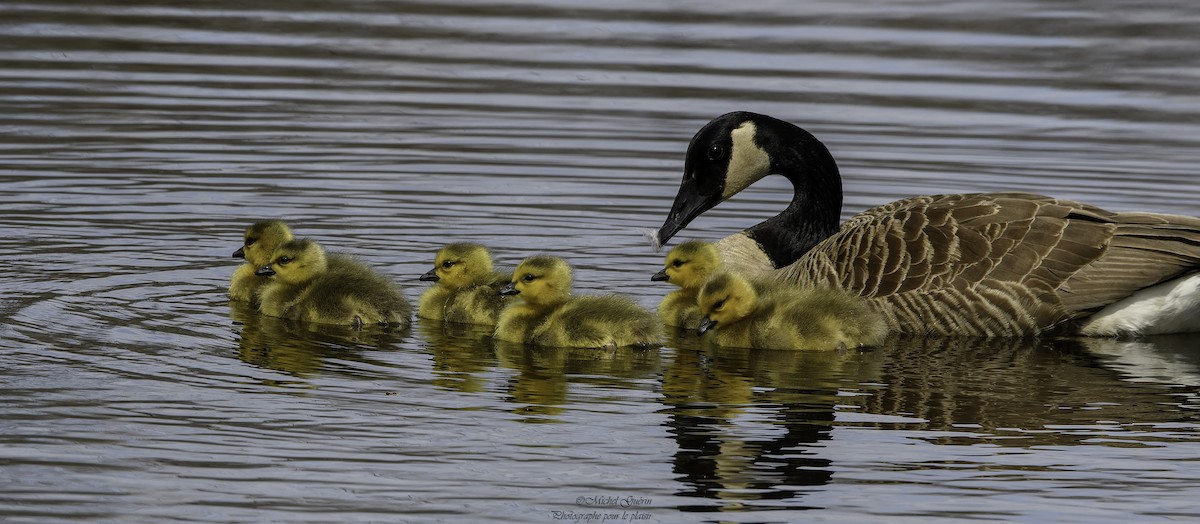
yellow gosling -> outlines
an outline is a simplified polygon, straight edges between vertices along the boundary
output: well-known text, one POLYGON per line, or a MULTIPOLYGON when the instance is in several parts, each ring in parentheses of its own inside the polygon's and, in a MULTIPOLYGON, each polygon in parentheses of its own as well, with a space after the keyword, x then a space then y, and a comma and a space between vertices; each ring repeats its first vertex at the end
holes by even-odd
POLYGON ((495 337, 500 340, 555 347, 608 348, 631 346, 661 346, 662 325, 655 315, 628 298, 616 295, 588 296, 575 296, 571 294, 572 270, 569 264, 561 258, 549 256, 535 256, 524 259, 513 274, 511 283, 500 290, 503 294, 516 295, 519 299, 506 307, 501 313, 497 323, 495 337))
POLYGON ((765 349, 831 349, 881 344, 888 333, 883 316, 863 299, 840 290, 822 289, 777 288, 768 293, 760 293, 746 278, 735 273, 724 272, 713 277, 701 289, 698 299, 702 318, 697 332, 701 335, 710 330, 714 331, 715 341, 719 346, 765 349))
POLYGON ((436 282, 423 293, 418 302, 418 316, 426 319, 485 325, 495 325, 499 312, 512 298, 508 296, 500 295, 499 291, 509 282, 511 275, 494 271, 491 255, 486 246, 470 243, 453 243, 445 246, 439 250, 435 258, 434 268, 421 276, 419 280, 436 282))
POLYGON ((681 288, 667 294, 659 304, 657 312, 663 323, 667 325, 689 328, 698 328, 701 315, 697 304, 698 293, 701 287, 722 265, 721 255, 711 243, 697 240, 685 242, 675 247, 667 254, 663 269, 651 277, 651 281, 667 281, 681 288))
POLYGON ((409 326, 411 321, 411 306, 391 280, 358 261, 343 255, 328 255, 316 241, 301 238, 280 245, 272 255, 270 263, 257 271, 258 275, 271 277, 262 290, 260 310, 267 315, 306 322, 360 326, 367 324, 385 324, 403 327, 409 326))
POLYGON ((284 222, 275 220, 255 222, 244 231, 244 244, 232 254, 233 258, 242 258, 247 260, 235 270, 230 283, 229 295, 232 300, 248 302, 257 308, 258 302, 258 294, 268 279, 255 275, 255 272, 270 262, 270 257, 278 246, 293 239, 292 231, 284 222))

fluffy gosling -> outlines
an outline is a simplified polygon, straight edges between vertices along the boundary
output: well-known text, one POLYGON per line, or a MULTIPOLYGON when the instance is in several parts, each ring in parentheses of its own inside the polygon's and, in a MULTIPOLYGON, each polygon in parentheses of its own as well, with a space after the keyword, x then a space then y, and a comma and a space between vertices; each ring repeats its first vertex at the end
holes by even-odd
POLYGON ((255 274, 271 277, 262 290, 260 310, 266 315, 314 323, 361 326, 365 324, 385 324, 403 327, 410 326, 411 306, 391 280, 358 261, 343 255, 328 255, 318 243, 307 238, 285 242, 274 251, 269 264, 259 269, 255 274))
POLYGON ((229 290, 229 297, 234 300, 248 302, 253 306, 258 307, 259 292, 267 280, 255 275, 256 271, 270 262, 271 255, 278 246, 293 239, 293 233, 284 222, 275 220, 255 222, 244 231, 244 244, 232 254, 232 258, 242 258, 246 261, 236 269, 231 279, 229 290))
POLYGON ((418 302, 418 316, 426 319, 494 326, 500 311, 511 300, 510 296, 500 295, 499 291, 510 281, 512 275, 494 271, 490 253, 484 245, 469 243, 453 243, 443 247, 436 253, 434 268, 422 275, 419 280, 436 283, 421 295, 418 302))
POLYGON ((711 243, 697 240, 681 243, 667 254, 663 269, 651 277, 651 281, 667 281, 681 288, 667 294, 659 304, 657 312, 663 323, 667 325, 689 328, 697 328, 701 318, 697 302, 699 290, 709 277, 719 269, 722 263, 720 254, 711 243))
POLYGON ((654 315, 628 298, 615 295, 591 296, 571 296, 572 269, 564 259, 550 256, 533 256, 522 261, 514 272, 510 283, 501 290, 502 294, 515 295, 519 298, 502 311, 497 322, 495 337, 504 341, 529 343, 543 346, 593 348, 611 348, 629 346, 661 346, 662 324, 654 315))
POLYGON ((887 333, 887 328, 882 315, 868 305, 864 299, 839 290, 819 289, 777 288, 768 293, 759 293, 746 277, 725 271, 713 277, 701 288, 698 299, 701 318, 698 335, 713 329, 716 343, 721 346, 763 349, 830 349, 881 344, 887 333))

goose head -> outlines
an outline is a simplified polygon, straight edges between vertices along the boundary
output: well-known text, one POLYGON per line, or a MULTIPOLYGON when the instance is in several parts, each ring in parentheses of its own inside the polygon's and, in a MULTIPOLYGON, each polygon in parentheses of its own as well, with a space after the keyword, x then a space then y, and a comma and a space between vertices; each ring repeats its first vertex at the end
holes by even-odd
POLYGON ((688 241, 678 245, 667 254, 663 269, 650 278, 654 281, 667 281, 682 288, 696 290, 722 265, 721 255, 711 243, 703 241, 688 241))
POLYGON ((511 282, 500 290, 500 295, 517 295, 528 304, 538 306, 554 304, 566 300, 569 296, 572 283, 572 271, 570 265, 561 258, 543 255, 525 258, 517 267, 513 274, 511 282))
POLYGON ((244 245, 232 254, 233 258, 243 258, 255 267, 262 267, 268 263, 275 249, 280 245, 293 239, 292 231, 284 222, 275 220, 257 222, 253 224, 244 231, 244 245))
POLYGON ((460 289, 480 280, 490 274, 493 270, 493 262, 489 251, 484 245, 469 243, 454 243, 445 246, 439 250, 435 258, 434 268, 422 275, 419 280, 437 282, 441 285, 451 289, 460 289))
POLYGON ((838 227, 842 196, 840 176, 835 161, 825 146, 810 133, 792 124, 769 116, 747 112, 732 112, 714 119, 699 130, 691 140, 685 157, 683 177, 669 215, 656 235, 659 243, 664 244, 698 216, 770 174, 779 174, 789 178, 794 188, 793 200, 783 213, 748 230, 746 234, 759 243, 772 259, 778 262, 789 257, 793 260, 813 245, 834 232, 838 227))
POLYGON ((714 276, 703 285, 698 296, 698 304, 702 318, 697 333, 702 336, 708 330, 721 325, 728 326, 736 323, 753 313, 757 306, 758 295, 751 284, 743 277, 735 273, 723 272, 714 276))
POLYGON ((281 244, 272 255, 269 263, 255 272, 258 276, 271 276, 288 284, 300 284, 312 279, 325 272, 327 265, 325 250, 315 241, 308 239, 298 239, 281 244))

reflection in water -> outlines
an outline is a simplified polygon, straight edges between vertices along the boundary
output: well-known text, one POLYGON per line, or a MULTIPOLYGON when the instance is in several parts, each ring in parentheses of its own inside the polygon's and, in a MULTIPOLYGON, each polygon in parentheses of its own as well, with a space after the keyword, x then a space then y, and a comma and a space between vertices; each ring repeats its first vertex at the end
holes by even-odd
POLYGON ((694 349, 699 342, 680 331, 670 345, 679 348, 664 374, 662 389, 668 409, 670 430, 679 448, 674 457, 674 470, 686 487, 679 495, 722 500, 718 505, 688 504, 683 509, 698 511, 722 511, 768 507, 754 504, 750 501, 789 500, 787 507, 797 510, 796 500, 807 487, 828 484, 833 475, 830 461, 818 455, 818 449, 829 439, 839 399, 838 390, 868 362, 859 351, 775 351, 709 347, 694 349))
MULTIPOLYGON (((542 347, 496 340, 496 352, 500 365, 516 371, 506 387, 511 402, 519 406, 512 411, 523 416, 523 422, 557 422, 555 416, 563 414, 571 402, 569 396, 571 385, 607 388, 638 388, 636 381, 651 379, 660 369, 660 358, 658 350, 626 348, 607 349, 542 347)), ((594 402, 603 399, 605 395, 594 393, 594 402)))
MULTIPOLYGON (((408 329, 397 329, 387 326, 365 326, 359 329, 348 326, 293 322, 280 318, 260 314, 244 302, 230 301, 230 316, 236 324, 241 324, 238 336, 238 357, 246 363, 261 367, 285 372, 302 379, 311 379, 323 369, 323 360, 332 357, 343 360, 363 360, 362 351, 367 350, 386 350, 396 347, 408 333, 408 329)), ((289 385, 285 382, 271 380, 269 385, 289 385)))
MULTIPOLYGON (((1082 339, 1044 340, 1016 339, 989 340, 901 338, 872 350, 843 352, 757 351, 702 346, 696 339, 681 331, 668 345, 679 349, 664 371, 662 387, 672 435, 678 446, 673 468, 685 486, 680 495, 720 500, 717 504, 684 504, 682 508, 697 511, 777 508, 764 501, 788 498, 787 508, 802 506, 806 487, 831 483, 838 465, 820 451, 836 445, 831 430, 836 427, 906 431, 928 443, 950 445, 988 444, 1015 447, 1081 445, 1128 446, 1192 440, 1200 418, 1195 387, 1180 386, 1200 379, 1200 358, 1193 337, 1146 342, 1082 339)), ((986 460, 975 467, 991 468, 986 460)))
POLYGON ((486 390, 487 382, 484 373, 495 365, 495 361, 492 334, 494 329, 489 326, 455 323, 447 323, 418 319, 417 332, 433 353, 432 382, 435 386, 470 393, 478 393, 486 390))
MULTIPOLYGON (((624 292, 651 306, 668 291, 645 280, 663 263, 637 232, 660 224, 678 187, 687 140, 707 120, 732 109, 754 110, 798 122, 829 144, 845 177, 846 214, 913 194, 1030 190, 1107 207, 1195 214, 1200 197, 1200 105, 1195 86, 1200 36, 1193 2, 1056 1, 1052 9, 1013 9, 999 2, 612 2, 572 5, 536 0, 484 5, 478 1, 290 2, 281 10, 221 0, 197 2, 0 2, 0 131, 0 462, 0 515, 17 519, 236 522, 327 520, 374 522, 420 513, 430 520, 547 522, 546 505, 582 512, 575 497, 600 492, 653 496, 652 520, 685 521, 673 509, 824 507, 799 515, 722 512, 722 521, 888 520, 895 515, 963 521, 963 515, 1031 522, 1077 520, 1080 509, 1132 517, 1197 516, 1199 337, 1121 341, 898 341, 870 351, 834 354, 721 351, 684 336, 658 352, 555 351, 493 344, 473 333, 420 327, 413 332, 329 331, 239 312, 227 310, 231 244, 254 219, 279 218, 408 282, 411 299, 435 249, 451 241, 485 242, 506 267, 541 249, 570 255, 588 292, 624 292), (969 514, 936 513, 949 500, 969 514)), ((782 209, 791 188, 765 179, 692 225, 709 240, 730 234, 782 209)))
MULTIPOLYGON (((1198 414, 1170 396, 1177 387, 1168 389, 1159 384, 1179 384, 1179 377, 1198 377, 1195 337, 1180 337, 1180 347, 1114 340, 1075 338, 1052 340, 1020 339, 900 339, 878 351, 881 371, 871 395, 852 398, 865 412, 906 417, 900 425, 874 422, 855 424, 873 427, 918 430, 951 430, 967 426, 978 432, 967 439, 949 438, 939 442, 974 444, 983 439, 993 444, 1015 446, 1080 444, 1089 441, 1100 432, 1123 443, 1133 442, 1125 431, 1133 424, 1196 423, 1198 414), (1121 374, 1139 374, 1155 384, 1131 381, 1121 374), (1183 341, 1191 339, 1190 349, 1183 341)), ((1183 402, 1194 402, 1194 386, 1183 402)))

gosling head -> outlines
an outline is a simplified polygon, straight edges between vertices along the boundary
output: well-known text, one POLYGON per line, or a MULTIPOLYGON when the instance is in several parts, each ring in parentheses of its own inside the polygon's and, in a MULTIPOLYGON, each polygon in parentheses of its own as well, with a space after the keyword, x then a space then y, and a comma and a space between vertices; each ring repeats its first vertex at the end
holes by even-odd
POLYGON ((720 255, 713 244, 703 241, 688 241, 677 246, 670 251, 666 257, 664 269, 651 277, 652 281, 667 281, 685 289, 697 289, 704 284, 711 275, 716 272, 722 262, 720 255))
POLYGON ((244 245, 232 254, 233 258, 243 258, 249 263, 260 268, 269 262, 273 253, 280 245, 293 239, 292 231, 284 222, 275 220, 257 222, 247 228, 244 234, 244 245))
POLYGON ((534 305, 546 305, 560 302, 569 296, 572 283, 572 269, 566 261, 558 257, 539 255, 524 259, 517 267, 513 274, 511 282, 499 291, 503 295, 518 295, 525 302, 534 305))
POLYGON ((435 267, 420 277, 421 281, 432 281, 451 289, 458 289, 479 281, 489 275, 493 270, 492 258, 488 249, 484 245, 469 243, 454 243, 445 246, 439 250, 435 258, 435 267))
POLYGON ((317 242, 310 239, 298 239, 281 244, 272 255, 269 263, 255 272, 256 275, 273 277, 289 284, 297 284, 305 282, 318 276, 326 270, 327 264, 325 251, 317 242))
POLYGON ((753 313, 756 307, 757 294, 751 284, 743 277, 735 273, 725 272, 716 275, 703 285, 698 296, 698 304, 702 319, 697 332, 700 336, 710 329, 720 325, 726 326, 734 324, 753 313))

